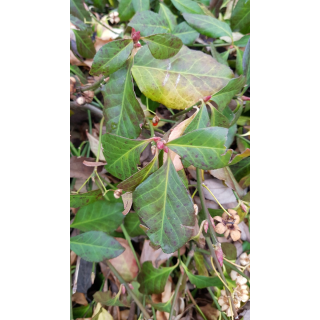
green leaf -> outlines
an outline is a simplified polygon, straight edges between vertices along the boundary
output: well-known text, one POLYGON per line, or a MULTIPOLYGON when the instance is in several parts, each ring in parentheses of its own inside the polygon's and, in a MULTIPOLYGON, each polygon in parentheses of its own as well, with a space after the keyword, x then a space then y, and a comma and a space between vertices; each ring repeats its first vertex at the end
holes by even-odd
POLYGON ((151 261, 147 261, 143 263, 141 272, 138 275, 137 280, 140 284, 139 291, 144 294, 161 294, 164 290, 165 285, 170 274, 177 266, 177 265, 170 267, 163 267, 158 269, 154 268, 151 261))
POLYGON ((231 20, 231 26, 233 31, 239 31, 244 34, 249 33, 250 31, 250 0, 249 1, 245 0, 239 0, 236 5, 232 13, 231 20))
POLYGON ((216 126, 218 127, 229 128, 230 121, 229 120, 225 115, 220 112, 215 108, 212 108, 211 111, 211 120, 210 122, 212 127, 216 126))
POLYGON ((204 105, 203 104, 200 108, 200 109, 196 116, 189 125, 184 132, 184 134, 186 134, 193 131, 198 129, 205 128, 210 124, 210 121, 207 109, 208 108, 204 105))
POLYGON ((222 168, 228 165, 233 152, 230 148, 228 151, 224 145, 225 144, 228 131, 226 128, 216 127, 210 127, 193 131, 167 143, 168 148, 172 150, 180 156, 182 160, 184 160, 196 167, 206 170, 222 168))
POLYGON ((107 163, 106 168, 111 174, 120 179, 123 180, 134 174, 134 173, 138 171, 137 166, 140 162, 140 154, 146 147, 151 140, 132 140, 111 134, 108 133, 102 136, 103 153, 107 163))
POLYGON ((79 28, 80 30, 85 31, 88 33, 92 33, 88 24, 85 24, 83 21, 76 17, 70 14, 70 20, 72 23, 73 24, 79 28))
POLYGON ((121 182, 117 187, 124 190, 128 192, 130 191, 134 191, 137 186, 141 183, 151 174, 156 171, 159 167, 158 157, 156 154, 152 161, 143 168, 127 179, 121 182))
POLYGON ((87 261, 94 262, 100 262, 106 259, 111 259, 116 257, 123 253, 125 249, 112 237, 100 231, 90 231, 71 238, 70 243, 71 250, 75 252, 80 257, 87 261))
POLYGON ((234 45, 240 47, 246 47, 248 42, 250 38, 250 35, 246 35, 244 36, 240 39, 234 42, 234 45))
POLYGON ((90 16, 89 12, 84 8, 84 5, 82 0, 70 0, 70 14, 84 22, 85 20, 88 21, 91 19, 90 16))
POLYGON ((112 293, 110 291, 104 292, 98 291, 93 295, 95 303, 100 303, 105 306, 120 306, 124 307, 125 305, 119 300, 119 296, 120 295, 121 291, 120 292, 119 290, 119 295, 117 294, 115 297, 112 297, 112 293))
POLYGON ((138 216, 135 212, 129 212, 125 217, 124 221, 124 225, 130 237, 135 237, 141 235, 145 235, 145 233, 140 227, 141 222, 138 216))
POLYGON ((237 131, 237 124, 235 123, 234 125, 230 126, 229 130, 228 131, 227 139, 225 144, 226 148, 229 148, 233 142, 235 135, 237 131))
POLYGON ((236 70, 238 74, 238 75, 242 75, 243 73, 243 51, 241 50, 237 47, 236 48, 236 54, 237 52, 236 61, 236 70))
POLYGON ((120 0, 119 7, 118 6, 119 17, 122 22, 127 21, 131 19, 135 13, 132 2, 132 0, 120 0))
POLYGON ((214 59, 215 59, 220 63, 225 65, 228 66, 228 64, 226 60, 219 54, 215 48, 215 47, 212 42, 210 45, 211 51, 211 53, 214 59))
POLYGON ((231 243, 230 243, 224 242, 226 243, 221 243, 221 247, 223 251, 224 254, 228 260, 236 260, 237 258, 237 251, 235 246, 231 243))
POLYGON ((159 303, 154 303, 152 300, 146 299, 147 303, 151 304, 154 308, 160 311, 170 313, 172 304, 173 295, 172 294, 170 298, 167 302, 159 303))
POLYGON ((87 82, 87 80, 83 73, 79 67, 74 65, 70 65, 70 72, 77 76, 78 76, 79 79, 82 84, 86 84, 87 82))
POLYGON ((184 169, 178 171, 178 175, 186 188, 188 188, 188 179, 187 177, 184 169))
POLYGON ((195 2, 190 0, 171 0, 172 3, 176 8, 178 10, 182 13, 188 13, 203 14, 203 12, 199 5, 195 2))
POLYGON ((194 252, 194 260, 196 265, 196 269, 197 269, 199 275, 208 277, 209 275, 205 265, 204 258, 203 254, 199 252, 195 251, 197 252, 194 252))
POLYGON ((90 59, 93 58, 96 53, 96 51, 93 43, 90 36, 89 36, 87 31, 75 30, 74 28, 72 31, 74 32, 76 40, 77 50, 80 55, 84 58, 90 59))
POLYGON ((238 182, 244 177, 250 174, 250 157, 247 157, 236 164, 231 166, 230 167, 231 170, 235 178, 238 182))
POLYGON ((101 190, 94 190, 89 192, 80 194, 70 194, 70 207, 75 208, 81 207, 87 205, 96 201, 100 198, 101 198, 102 193, 101 190))
POLYGON ((76 228, 82 231, 90 231, 94 230, 99 231, 103 231, 107 233, 114 231, 120 226, 123 221, 124 217, 122 213, 124 209, 123 203, 115 202, 109 202, 104 199, 97 201, 80 208, 76 215, 74 221, 71 225, 71 227, 76 228))
POLYGON ((210 277, 199 275, 194 275, 190 272, 182 261, 181 260, 181 264, 187 274, 188 277, 191 283, 194 284, 197 288, 198 289, 206 288, 208 287, 215 286, 221 288, 223 287, 223 283, 221 281, 217 276, 215 277, 210 277))
POLYGON ((227 61, 229 56, 230 50, 230 49, 220 54, 223 60, 224 59, 226 61, 227 61))
POLYGON ((185 45, 189 45, 193 44, 195 40, 199 37, 200 33, 195 30, 191 27, 184 21, 176 26, 175 27, 172 32, 175 36, 179 37, 185 45))
POLYGON ((132 0, 133 7, 135 11, 135 12, 148 10, 150 9, 150 5, 149 0, 132 0))
POLYGON ((246 83, 249 87, 250 85, 250 39, 249 39, 248 43, 245 49, 243 56, 243 68, 244 74, 246 78, 246 83))
POLYGON ((240 77, 232 79, 227 83, 227 85, 213 95, 210 100, 213 100, 218 106, 218 110, 222 112, 225 108, 230 102, 235 95, 238 94, 245 84, 245 79, 242 75, 240 77))
POLYGON ((101 73, 105 76, 108 76, 114 72, 121 68, 121 67, 125 62, 128 58, 133 48, 133 43, 132 39, 123 39, 121 40, 117 40, 109 42, 99 49, 93 60, 93 63, 90 72, 91 75, 100 75, 101 73))
POLYGON ((124 137, 132 139, 137 138, 142 130, 140 126, 144 120, 144 114, 134 92, 133 79, 132 81, 131 70, 133 60, 131 57, 125 64, 124 66, 114 73, 110 75, 110 78, 103 88, 102 92, 104 100, 104 107, 103 111, 106 121, 106 131, 124 137))
POLYGON ((183 16, 189 25, 195 29, 202 34, 213 38, 218 38, 222 36, 228 36, 232 39, 233 38, 231 29, 230 28, 228 24, 217 19, 213 17, 198 14, 184 13, 183 12, 183 16))
POLYGON ((137 213, 145 225, 149 228, 147 234, 152 242, 156 245, 160 245, 162 249, 165 253, 170 253, 174 252, 184 244, 191 238, 195 221, 193 202, 187 190, 178 175, 169 156, 168 159, 159 170, 154 173, 138 186, 133 193, 133 205, 137 213))
POLYGON ((83 316, 85 315, 91 318, 93 309, 92 311, 93 306, 90 304, 89 304, 85 306, 81 306, 74 308, 73 309, 73 315, 74 319, 81 318, 85 317, 83 316))
POLYGON ((148 36, 154 34, 165 33, 169 33, 170 29, 168 25, 166 20, 165 20, 158 14, 151 11, 142 11, 136 13, 128 25, 136 29, 136 31, 140 31, 141 36, 148 36))
POLYGON ((180 50, 183 44, 180 38, 177 37, 171 34, 155 34, 157 35, 153 35, 143 38, 143 39, 148 45, 150 51, 154 57, 154 58, 159 59, 168 59, 176 55, 180 50))
POLYGON ((166 20, 168 25, 170 29, 171 32, 177 24, 176 17, 165 4, 161 3, 160 4, 159 15, 164 19, 166 20))
POLYGON ((132 74, 139 88, 145 96, 154 101, 160 102, 169 108, 178 109, 184 109, 193 105, 201 98, 216 93, 225 86, 233 75, 231 69, 225 66, 220 64, 210 56, 200 51, 191 50, 184 45, 179 52, 174 57, 167 60, 162 60, 154 59, 147 47, 142 47, 137 53, 134 58, 134 64, 132 68, 132 74))

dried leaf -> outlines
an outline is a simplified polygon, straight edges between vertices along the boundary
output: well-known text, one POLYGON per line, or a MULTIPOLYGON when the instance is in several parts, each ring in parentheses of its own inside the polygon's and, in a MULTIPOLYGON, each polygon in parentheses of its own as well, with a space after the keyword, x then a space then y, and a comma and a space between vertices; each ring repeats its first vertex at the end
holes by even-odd
POLYGON ((132 199, 132 194, 131 192, 127 192, 121 196, 123 201, 124 208, 123 215, 127 215, 131 208, 133 200, 132 199))
POLYGON ((72 295, 72 301, 78 303, 76 304, 84 305, 84 306, 88 305, 88 302, 85 297, 84 293, 80 292, 77 292, 72 295))
MULTIPOLYGON (((95 137, 88 132, 87 133, 87 137, 89 141, 91 151, 93 152, 96 157, 97 155, 99 143, 99 139, 95 137)), ((106 161, 104 156, 103 153, 103 148, 101 143, 100 149, 99 160, 106 161)))
MULTIPOLYGON (((70 159, 70 177, 80 179, 87 179, 92 173, 94 169, 93 167, 89 167, 83 164, 84 161, 88 161, 91 162, 96 160, 93 158, 80 157, 72 156, 70 159)), ((100 166, 97 170, 101 173, 102 169, 100 166)))

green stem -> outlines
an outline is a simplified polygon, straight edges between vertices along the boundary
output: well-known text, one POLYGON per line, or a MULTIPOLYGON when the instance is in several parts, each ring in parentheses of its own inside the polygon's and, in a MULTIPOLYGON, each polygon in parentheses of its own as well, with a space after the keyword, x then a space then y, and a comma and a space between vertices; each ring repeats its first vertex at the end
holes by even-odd
POLYGON ((151 120, 150 121, 148 116, 148 120, 147 118, 149 124, 150 134, 151 138, 154 137, 154 129, 153 124, 151 120))
POLYGON ((72 298, 72 277, 70 274, 70 320, 73 320, 73 313, 72 298))
MULTIPOLYGON (((97 155, 96 162, 100 161, 99 160, 101 145, 102 134, 102 130, 104 119, 104 118, 103 116, 100 122, 99 138, 99 141, 97 155)), ((97 172, 97 167, 95 167, 95 171, 97 172)))
POLYGON ((120 275, 114 267, 109 261, 110 260, 105 260, 106 263, 114 274, 118 279, 120 283, 124 285, 127 291, 135 302, 142 312, 145 318, 149 320, 150 316, 142 304, 134 293, 130 288, 129 286, 120 275))
POLYGON ((228 319, 224 312, 220 310, 222 309, 221 308, 215 296, 210 287, 206 288, 208 289, 208 291, 212 298, 217 308, 220 312, 221 313, 223 318, 226 320, 228 320, 228 319))
POLYGON ((95 96, 94 97, 95 100, 103 110, 104 107, 102 103, 101 103, 99 99, 95 96))
POLYGON ((119 35, 119 33, 118 33, 113 30, 108 26, 105 25, 99 21, 91 11, 89 11, 90 15, 96 22, 110 31, 115 34, 119 35))
POLYGON ((188 288, 187 292, 190 299, 194 305, 197 310, 204 320, 208 320, 207 319, 199 307, 196 303, 192 295, 191 294, 189 289, 188 288))
POLYGON ((73 190, 74 186, 76 182, 76 178, 73 178, 70 186, 70 190, 73 190))
POLYGON ((121 224, 121 228, 124 234, 125 238, 127 241, 131 249, 137 263, 139 270, 140 273, 141 271, 141 266, 138 258, 132 244, 131 239, 124 225, 125 224, 121 224))
POLYGON ((94 83, 86 87, 87 86, 81 87, 78 89, 82 92, 87 91, 93 91, 98 88, 103 81, 104 81, 105 77, 103 75, 102 78, 94 83))
MULTIPOLYGON (((185 273, 180 273, 180 274, 175 290, 171 307, 170 311, 169 320, 172 320, 173 313, 175 304, 177 299, 179 289, 181 285, 184 274, 185 273)), ((194 245, 195 244, 192 244, 191 249, 188 254, 186 263, 185 264, 187 268, 193 256, 194 250, 193 251, 194 245)), ((179 261, 181 261, 180 254, 180 248, 178 251, 178 255, 179 261)))
POLYGON ((235 134, 235 136, 249 144, 250 144, 250 141, 246 139, 240 135, 239 134, 235 134))
POLYGON ((92 123, 91 116, 91 112, 88 108, 87 112, 88 116, 89 128, 89 133, 92 134, 92 123))
MULTIPOLYGON (((193 109, 194 106, 192 106, 188 108, 180 112, 179 112, 172 116, 172 119, 174 119, 180 116, 181 115, 188 113, 189 111, 193 109)), ((196 106, 198 104, 197 102, 196 106)))
POLYGON ((70 146, 71 150, 75 156, 78 156, 76 157, 80 156, 79 152, 75 147, 71 141, 70 142, 70 146))
MULTIPOLYGON (((151 308, 152 306, 153 320, 158 320, 156 318, 156 314, 155 309, 152 305, 151 308)), ((151 296, 150 299, 151 301, 151 296)))

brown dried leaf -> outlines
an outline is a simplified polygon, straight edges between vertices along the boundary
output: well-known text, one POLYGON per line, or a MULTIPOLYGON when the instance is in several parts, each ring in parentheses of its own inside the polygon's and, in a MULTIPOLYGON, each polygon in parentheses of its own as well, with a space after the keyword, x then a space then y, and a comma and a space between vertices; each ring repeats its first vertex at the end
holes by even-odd
POLYGON ((123 215, 127 215, 130 210, 132 206, 133 200, 132 196, 132 192, 127 192, 121 196, 123 201, 124 207, 123 215))
POLYGON ((85 166, 92 167, 99 166, 103 166, 107 164, 106 162, 95 162, 83 161, 83 163, 85 166))
POLYGON ((213 307, 209 304, 208 304, 204 306, 200 306, 200 308, 204 315, 206 316, 207 320, 218 320, 220 313, 217 309, 213 307))
MULTIPOLYGON (((96 157, 97 155, 99 143, 99 139, 95 137, 88 132, 87 131, 87 135, 89 142, 91 150, 94 154, 96 157)), ((103 154, 103 149, 102 144, 100 148, 99 160, 106 161, 106 160, 103 154)))
MULTIPOLYGON (((80 179, 87 179, 92 173, 94 169, 93 167, 89 167, 83 164, 84 161, 87 161, 92 162, 96 160, 93 158, 80 157, 72 156, 70 159, 70 177, 80 179)), ((98 172, 102 172, 102 168, 97 168, 98 172)))
POLYGON ((80 292, 77 292, 72 295, 72 302, 76 302, 77 304, 84 305, 84 306, 88 305, 88 303, 85 297, 84 293, 80 292))

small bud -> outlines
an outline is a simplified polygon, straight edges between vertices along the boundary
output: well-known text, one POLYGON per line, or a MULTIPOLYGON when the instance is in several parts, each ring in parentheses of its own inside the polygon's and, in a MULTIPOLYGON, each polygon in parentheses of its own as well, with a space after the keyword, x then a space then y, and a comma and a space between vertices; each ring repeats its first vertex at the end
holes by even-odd
POLYGON ((157 141, 157 148, 159 149, 163 149, 164 148, 164 144, 163 141, 157 141))
POLYGON ((126 291, 126 289, 124 285, 121 285, 121 293, 124 295, 126 291))
POLYGON ((250 101, 250 97, 243 96, 240 98, 244 101, 250 101))
POLYGON ((134 44, 134 48, 140 48, 141 46, 141 44, 139 42, 134 44))
POLYGON ((205 221, 204 226, 204 230, 207 234, 208 231, 208 227, 209 227, 208 221, 205 221))
POLYGON ((129 288, 132 290, 134 289, 133 285, 130 283, 128 283, 129 288))
POLYGON ((242 210, 246 213, 248 212, 247 207, 242 201, 240 201, 240 205, 242 210))
POLYGON ((197 215, 198 213, 198 208, 197 204, 194 204, 194 214, 197 215))
POLYGON ((93 271, 91 274, 91 282, 93 285, 95 278, 95 274, 93 271))
POLYGON ((211 96, 207 96, 203 98, 204 102, 208 102, 210 100, 212 96, 210 95, 211 96))
POLYGON ((122 189, 118 189, 114 191, 114 196, 117 200, 118 199, 121 197, 123 189, 122 191, 122 189))
POLYGON ((78 96, 76 100, 76 103, 79 105, 84 105, 86 102, 85 98, 82 96, 78 96))
POLYGON ((153 126, 157 126, 160 120, 161 119, 157 116, 155 116, 152 120, 153 126))
POLYGON ((163 149, 165 153, 168 153, 169 152, 169 148, 166 146, 165 145, 163 149))
POLYGON ((135 44, 136 43, 139 41, 140 37, 140 31, 137 31, 133 28, 132 27, 131 37, 135 44))
POLYGON ((161 138, 159 137, 153 137, 153 140, 156 142, 161 140, 161 138))
POLYGON ((152 145, 151 147, 151 151, 152 155, 155 155, 156 151, 156 149, 157 149, 155 145, 152 145))
POLYGON ((219 262, 221 267, 223 266, 223 252, 220 244, 219 242, 215 250, 216 256, 219 262))

